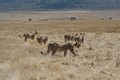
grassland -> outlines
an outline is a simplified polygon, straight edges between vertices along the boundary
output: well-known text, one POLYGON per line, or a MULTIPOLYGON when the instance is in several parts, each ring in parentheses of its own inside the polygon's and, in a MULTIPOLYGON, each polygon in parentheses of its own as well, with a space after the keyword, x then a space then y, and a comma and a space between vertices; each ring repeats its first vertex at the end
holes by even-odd
POLYGON ((23 21, 25 20, 19 21, 0 21, 0 80, 119 80, 120 78, 120 32, 120 20, 96 20, 92 19, 94 20, 76 20, 72 21, 70 20, 66 20, 34 21, 23 21), (85 34, 85 41, 79 49, 75 48, 75 53, 79 55, 75 57, 75 56, 68 51, 67 57, 63 57, 63 52, 57 52, 55 56, 51 56, 51 52, 49 55, 45 56, 40 53, 41 51, 46 52, 48 43, 53 42, 63 43, 64 41, 63 35, 68 33, 73 34, 73 35, 77 33, 79 34, 80 32, 84 32, 85 34), (28 32, 29 33, 33 33, 34 31, 38 31, 38 35, 36 36, 34 40, 28 40, 26 43, 23 38, 19 38, 18 35, 28 32), (35 39, 41 35, 46 35, 50 38, 46 45, 40 45, 35 39))

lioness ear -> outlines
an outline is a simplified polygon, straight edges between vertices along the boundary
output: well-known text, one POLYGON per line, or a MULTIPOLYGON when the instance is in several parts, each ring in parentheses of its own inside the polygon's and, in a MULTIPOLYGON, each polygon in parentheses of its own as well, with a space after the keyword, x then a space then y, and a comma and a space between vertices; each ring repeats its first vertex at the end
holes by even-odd
POLYGON ((37 33, 37 31, 34 32, 37 33))
POLYGON ((78 42, 74 43, 77 44, 77 43, 78 42))
POLYGON ((82 33, 79 34, 82 35, 82 33))
POLYGON ((86 33, 83 33, 83 37, 85 34, 86 33))

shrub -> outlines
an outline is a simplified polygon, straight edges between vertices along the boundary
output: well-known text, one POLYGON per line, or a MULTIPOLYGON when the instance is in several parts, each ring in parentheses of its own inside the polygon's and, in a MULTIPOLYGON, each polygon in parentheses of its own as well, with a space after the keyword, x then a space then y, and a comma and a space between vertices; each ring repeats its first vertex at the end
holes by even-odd
POLYGON ((71 17, 70 19, 72 20, 76 20, 76 17, 71 17))
POLYGON ((112 20, 112 17, 109 17, 109 20, 112 20))
POLYGON ((28 21, 32 21, 31 17, 30 19, 29 17, 28 21))
POLYGON ((104 18, 101 18, 101 20, 104 20, 104 18))

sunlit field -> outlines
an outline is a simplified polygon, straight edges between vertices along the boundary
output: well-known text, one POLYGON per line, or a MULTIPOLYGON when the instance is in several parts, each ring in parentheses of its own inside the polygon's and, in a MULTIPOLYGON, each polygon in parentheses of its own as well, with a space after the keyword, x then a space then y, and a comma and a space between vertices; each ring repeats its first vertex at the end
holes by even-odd
POLYGON ((97 19, 85 20, 56 20, 34 21, 36 20, 31 21, 27 21, 27 19, 25 20, 13 20, 15 21, 8 20, 4 21, 0 21, 0 80, 119 80, 120 78, 120 26, 120 20, 101 20, 97 19), (47 56, 41 54, 41 51, 46 54, 47 50, 47 45, 52 42, 63 43, 65 43, 64 39, 64 35, 68 33, 72 35, 79 34, 82 32, 85 33, 85 40, 81 47, 79 48, 74 48, 76 54, 80 55, 78 56, 74 56, 69 50, 67 53, 66 57, 64 57, 64 52, 58 52, 53 56, 52 57, 50 52, 47 56), (38 33, 34 40, 28 39, 28 41, 24 41, 24 38, 19 38, 19 35, 23 35, 25 33, 29 33, 31 34, 35 32, 33 31, 37 31, 38 33), (36 39, 38 37, 42 35, 44 35, 48 36, 48 40, 47 44, 43 45, 39 44, 36 39))

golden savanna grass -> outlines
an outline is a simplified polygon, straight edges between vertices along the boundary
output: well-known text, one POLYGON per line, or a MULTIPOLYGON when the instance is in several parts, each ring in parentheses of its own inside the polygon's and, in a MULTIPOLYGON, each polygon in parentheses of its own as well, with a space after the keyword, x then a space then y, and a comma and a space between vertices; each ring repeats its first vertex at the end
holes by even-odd
POLYGON ((0 21, 0 80, 119 80, 120 78, 120 47, 120 20, 73 20, 75 21, 67 20, 58 20, 54 21, 0 21), (65 34, 69 33, 73 35, 77 33, 81 33, 82 32, 86 33, 85 34, 85 41, 79 49, 75 48, 75 53, 79 55, 80 56, 75 56, 68 51, 68 53, 65 58, 63 55, 63 52, 58 52, 54 55, 56 56, 51 56, 51 52, 49 55, 45 56, 40 53, 41 51, 46 54, 47 49, 47 45, 51 42, 65 43, 64 42, 64 34, 65 34), (27 32, 28 33, 34 33, 34 31, 38 31, 38 35, 36 36, 34 40, 28 40, 26 43, 23 38, 19 38, 19 34, 20 35, 27 32), (46 45, 40 45, 35 39, 41 35, 47 35, 49 39, 46 45))

